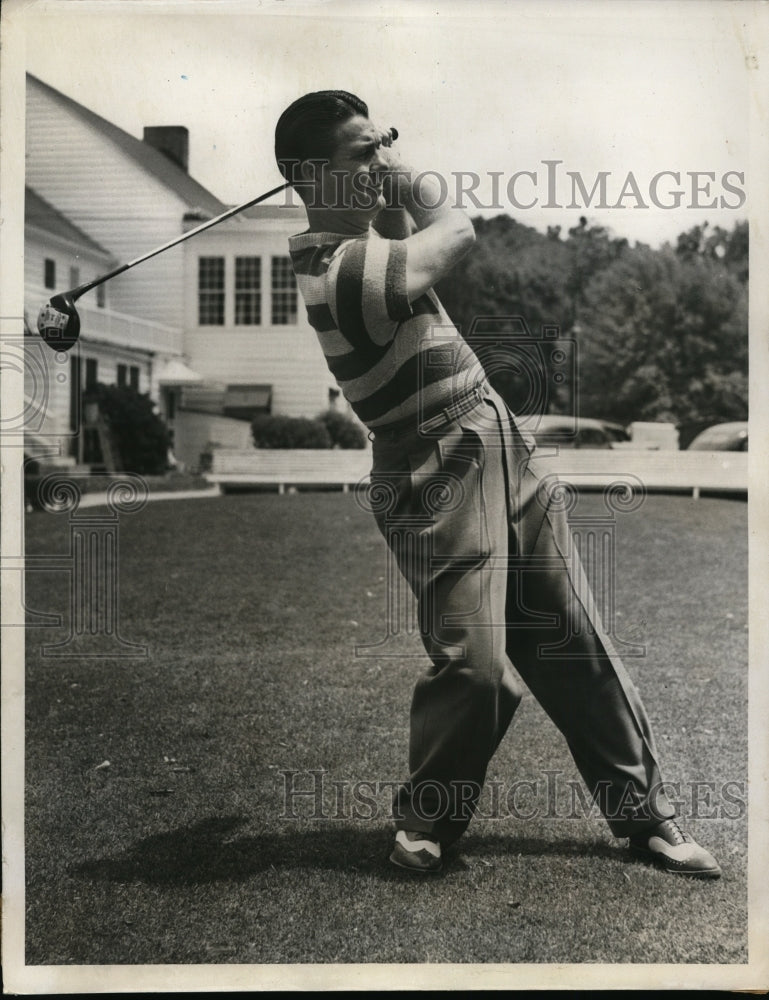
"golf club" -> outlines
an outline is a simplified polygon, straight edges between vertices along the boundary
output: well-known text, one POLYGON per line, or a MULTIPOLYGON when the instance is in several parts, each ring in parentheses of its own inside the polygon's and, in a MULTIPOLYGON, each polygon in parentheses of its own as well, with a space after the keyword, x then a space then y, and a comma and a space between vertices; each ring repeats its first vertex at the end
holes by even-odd
POLYGON ((286 183, 242 204, 232 208, 219 215, 180 235, 159 247, 132 260, 103 275, 64 293, 54 295, 39 311, 37 322, 38 332, 47 345, 57 351, 67 351, 76 343, 80 332, 80 318, 75 307, 76 300, 90 290, 150 258, 157 255, 252 206, 284 190, 289 185, 286 183))
MULTIPOLYGON (((37 322, 38 332, 47 345, 56 351, 67 351, 76 343, 80 332, 80 318, 75 307, 78 298, 104 282, 202 232, 286 189, 290 183, 285 183, 257 197, 230 209, 169 241, 161 246, 132 260, 101 276, 66 292, 54 295, 39 311, 37 322)), ((393 141, 398 138, 398 130, 392 126, 389 130, 393 141)))

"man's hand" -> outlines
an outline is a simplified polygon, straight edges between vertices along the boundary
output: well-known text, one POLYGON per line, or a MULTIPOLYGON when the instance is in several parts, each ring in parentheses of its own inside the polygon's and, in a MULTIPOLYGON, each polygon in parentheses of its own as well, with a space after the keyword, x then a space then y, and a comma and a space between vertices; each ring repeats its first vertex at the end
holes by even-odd
POLYGON ((403 161, 399 153, 393 146, 393 129, 379 130, 379 138, 381 145, 379 151, 379 158, 384 161, 386 165, 384 169, 377 172, 384 184, 386 192, 389 196, 387 200, 388 206, 394 208, 406 206, 401 201, 400 205, 395 197, 401 184, 405 184, 409 188, 412 171, 403 161))
POLYGON ((383 185, 383 192, 387 207, 381 211, 373 223, 374 228, 383 238, 407 240, 407 287, 409 300, 413 301, 429 289, 448 272, 469 250, 475 239, 474 228, 468 216, 460 209, 445 201, 445 193, 431 173, 419 174, 404 163, 392 145, 391 131, 380 130, 381 143, 380 156, 387 164, 383 185))
POLYGON ((386 206, 373 221, 373 228, 383 237, 389 239, 405 239, 416 231, 416 225, 406 208, 406 202, 411 192, 411 179, 414 173, 402 160, 397 150, 393 148, 394 137, 391 129, 383 130, 379 129, 379 137, 381 142, 380 157, 386 164, 385 169, 380 173, 386 206))

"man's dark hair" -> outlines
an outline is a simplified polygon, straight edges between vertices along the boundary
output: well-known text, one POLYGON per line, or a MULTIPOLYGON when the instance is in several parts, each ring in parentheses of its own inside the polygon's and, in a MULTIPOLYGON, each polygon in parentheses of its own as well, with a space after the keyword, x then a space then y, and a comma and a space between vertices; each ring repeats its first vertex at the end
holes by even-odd
POLYGON ((357 115, 368 117, 368 107, 361 99, 348 92, 340 90, 327 90, 307 94, 293 102, 280 116, 275 131, 275 154, 279 169, 286 180, 291 183, 299 179, 297 165, 306 160, 328 160, 334 151, 336 130, 341 123, 357 115))

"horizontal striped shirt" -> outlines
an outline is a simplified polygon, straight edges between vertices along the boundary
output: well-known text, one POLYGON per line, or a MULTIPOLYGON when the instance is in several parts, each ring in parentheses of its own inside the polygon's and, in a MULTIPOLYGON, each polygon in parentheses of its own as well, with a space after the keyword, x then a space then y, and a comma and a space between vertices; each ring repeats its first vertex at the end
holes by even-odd
POLYGON ((309 232, 289 238, 289 249, 297 283, 330 370, 356 415, 372 429, 397 421, 421 420, 446 407, 484 375, 477 357, 455 328, 432 289, 410 303, 406 285, 407 241, 382 239, 372 228, 367 233, 352 238, 341 234, 309 232))

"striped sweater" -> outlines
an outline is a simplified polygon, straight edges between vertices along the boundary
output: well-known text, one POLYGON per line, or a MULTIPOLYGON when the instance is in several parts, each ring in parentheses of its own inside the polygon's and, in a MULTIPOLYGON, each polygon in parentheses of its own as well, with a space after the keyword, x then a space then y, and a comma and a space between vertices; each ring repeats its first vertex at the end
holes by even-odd
POLYGON ((356 415, 372 430, 397 421, 422 420, 449 404, 483 375, 480 363, 452 323, 432 289, 410 303, 406 292, 406 241, 384 239, 372 229, 358 237, 310 232, 289 238, 289 249, 297 283, 330 370, 356 415))

